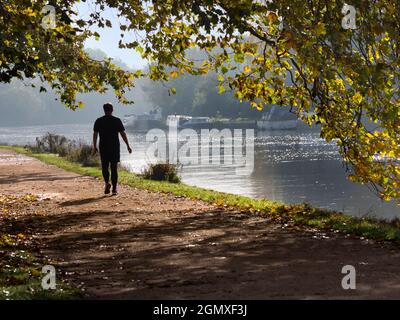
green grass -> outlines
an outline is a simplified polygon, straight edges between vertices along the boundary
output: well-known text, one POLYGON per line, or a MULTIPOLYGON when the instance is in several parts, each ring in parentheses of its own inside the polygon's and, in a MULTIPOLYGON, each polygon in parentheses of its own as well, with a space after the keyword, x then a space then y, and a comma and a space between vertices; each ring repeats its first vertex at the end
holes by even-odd
MULTIPOLYGON (((183 183, 172 183, 161 181, 146 180, 139 175, 128 172, 122 169, 119 175, 120 183, 137 188, 159 192, 170 193, 176 196, 181 196, 204 201, 212 204, 229 206, 243 211, 262 214, 274 222, 278 223, 317 228, 321 230, 334 231, 381 241, 389 241, 400 244, 400 220, 394 220, 390 222, 369 218, 359 218, 341 213, 311 207, 307 204, 289 205, 264 199, 254 199, 243 196, 224 193, 197 187, 187 185, 183 183)), ((4 148, 9 148, 23 154, 34 157, 48 164, 51 164, 69 171, 84 175, 101 178, 101 169, 92 167, 84 167, 52 154, 43 154, 33 153, 21 147, 16 147, 4 146, 4 148)))
POLYGON ((2 258, 2 262, 0 276, 0 300, 64 300, 81 298, 82 294, 79 289, 73 287, 65 283, 56 276, 56 289, 44 290, 41 285, 41 279, 45 276, 41 272, 42 266, 48 264, 44 261, 36 257, 25 250, 21 250, 17 248, 0 246, 0 251, 2 258))

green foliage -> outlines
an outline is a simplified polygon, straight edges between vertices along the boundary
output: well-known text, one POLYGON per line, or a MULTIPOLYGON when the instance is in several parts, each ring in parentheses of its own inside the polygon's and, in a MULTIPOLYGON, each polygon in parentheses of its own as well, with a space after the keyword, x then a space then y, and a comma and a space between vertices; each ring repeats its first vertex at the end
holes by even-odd
POLYGON ((158 163, 156 164, 150 164, 143 172, 143 177, 146 179, 154 180, 159 181, 166 181, 174 183, 179 183, 181 180, 178 174, 178 170, 177 165, 168 163, 158 163))
POLYGON ((395 22, 395 13, 399 11, 399 3, 395 1, 374 1, 360 0, 352 3, 357 9, 359 29, 355 30, 346 30, 341 26, 343 1, 308 1, 292 0, 256 2, 250 0, 236 1, 202 1, 186 1, 155 3, 147 13, 148 22, 144 28, 152 26, 152 30, 157 30, 140 43, 144 57, 158 62, 150 71, 150 78, 165 80, 174 75, 165 66, 176 69, 177 74, 201 75, 215 69, 220 75, 220 93, 229 86, 239 100, 248 100, 253 107, 260 109, 269 104, 291 106, 298 117, 310 124, 317 123, 321 125, 321 137, 328 141, 335 140, 351 173, 350 178, 354 181, 373 184, 384 200, 400 199, 400 134, 399 61, 398 57, 399 27, 395 22), (187 51, 194 47, 201 48, 209 54, 203 61, 188 60, 187 51), (375 161, 377 153, 386 161, 375 161), (243 68, 237 68, 237 64, 242 64, 243 68))

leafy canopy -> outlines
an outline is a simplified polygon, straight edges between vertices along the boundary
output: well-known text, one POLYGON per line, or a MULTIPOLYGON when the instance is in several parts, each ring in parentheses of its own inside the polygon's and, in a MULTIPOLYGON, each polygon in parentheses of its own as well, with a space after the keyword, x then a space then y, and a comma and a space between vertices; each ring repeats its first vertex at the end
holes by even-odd
POLYGON ((89 30, 91 26, 112 27, 112 23, 103 17, 103 11, 108 8, 115 8, 120 18, 121 48, 134 48, 152 63, 146 74, 150 79, 166 81, 184 74, 207 74, 210 69, 219 72, 220 92, 231 89, 239 100, 248 100, 253 107, 261 109, 268 103, 289 106, 304 122, 321 124, 321 136, 328 141, 336 139, 342 155, 352 172, 351 180, 373 184, 384 200, 399 199, 400 190, 399 75, 400 3, 396 0, 354 0, 349 3, 357 9, 357 29, 345 30, 342 26, 344 0, 281 0, 277 1, 249 0, 118 0, 93 0, 95 9, 87 19, 78 18, 72 10, 77 1, 50 1, 57 9, 57 29, 46 30, 41 27, 43 1, 10 0, 0 3, 0 80, 6 82, 15 77, 38 77, 50 83, 59 91, 62 101, 72 108, 76 107, 76 92, 104 91, 107 85, 111 85, 122 102, 128 102, 124 97, 124 90, 133 86, 135 78, 143 76, 141 71, 134 73, 123 71, 108 61, 93 61, 83 50, 83 43, 86 38, 99 35, 89 30), (188 58, 187 51, 196 47, 207 53, 207 58, 197 61, 188 58), (134 35, 134 40, 126 40, 125 34, 134 35))

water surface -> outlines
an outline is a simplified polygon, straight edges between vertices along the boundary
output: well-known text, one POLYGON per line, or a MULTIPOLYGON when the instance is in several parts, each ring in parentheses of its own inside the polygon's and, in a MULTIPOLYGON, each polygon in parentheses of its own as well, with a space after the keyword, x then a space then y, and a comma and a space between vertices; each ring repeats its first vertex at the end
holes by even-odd
MULTIPOLYGON (((249 176, 236 175, 232 169, 228 169, 223 166, 193 166, 182 169, 182 179, 186 183, 220 191, 244 195, 256 198, 266 198, 291 203, 307 202, 318 207, 343 211, 356 216, 371 216, 388 219, 400 217, 400 209, 393 203, 382 202, 368 187, 350 182, 346 178, 346 172, 336 148, 335 144, 329 144, 319 138, 319 132, 305 131, 285 131, 263 132, 257 133, 255 141, 255 163, 253 173, 249 176)), ((92 132, 92 124, 70 124, 66 125, 19 127, 0 127, 0 143, 16 144, 23 145, 35 142, 35 138, 49 132, 65 135, 69 138, 91 142, 92 132)), ((127 132, 134 150, 132 155, 128 154, 124 146, 121 147, 121 163, 136 172, 140 172, 148 162, 145 151, 148 146, 144 134, 127 132)))

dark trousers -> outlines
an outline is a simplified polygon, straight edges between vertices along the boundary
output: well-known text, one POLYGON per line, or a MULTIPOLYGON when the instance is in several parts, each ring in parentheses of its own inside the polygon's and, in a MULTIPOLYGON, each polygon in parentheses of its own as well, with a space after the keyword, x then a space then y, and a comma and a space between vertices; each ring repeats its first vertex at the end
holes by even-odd
POLYGON ((117 161, 112 161, 104 159, 103 158, 101 162, 102 166, 102 172, 105 183, 109 183, 110 176, 109 167, 111 167, 111 180, 113 188, 115 189, 117 185, 118 179, 118 173, 117 169, 118 163, 117 161))

